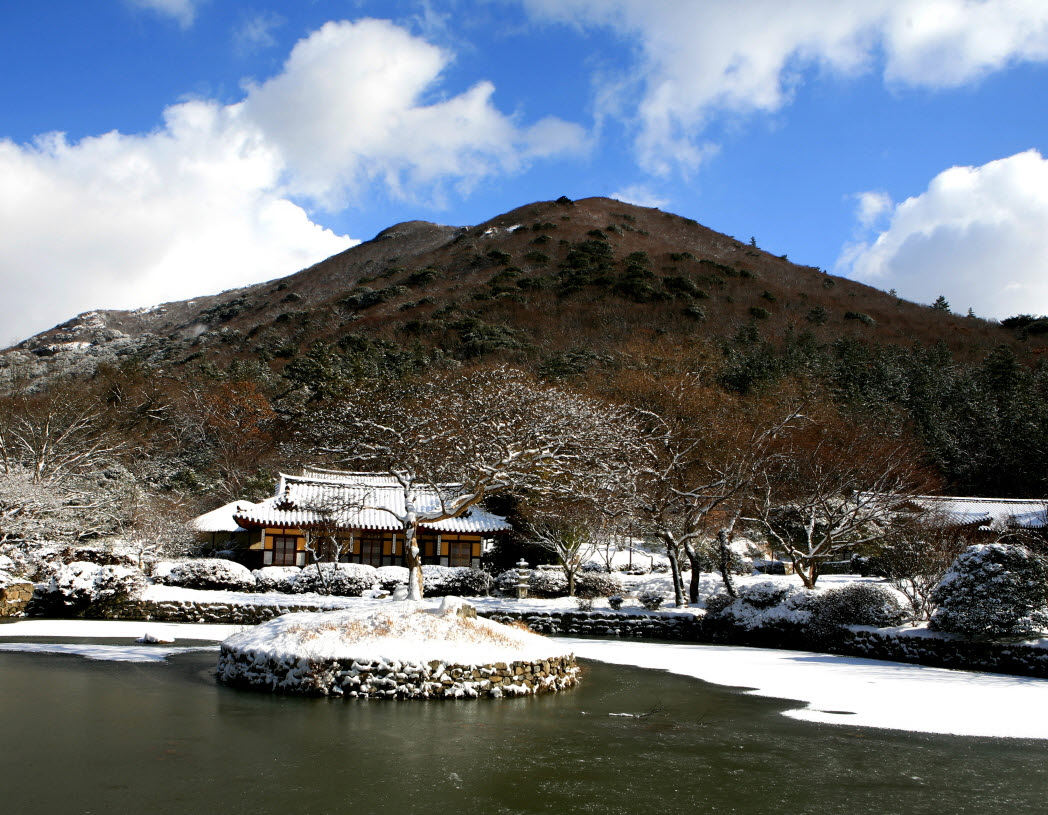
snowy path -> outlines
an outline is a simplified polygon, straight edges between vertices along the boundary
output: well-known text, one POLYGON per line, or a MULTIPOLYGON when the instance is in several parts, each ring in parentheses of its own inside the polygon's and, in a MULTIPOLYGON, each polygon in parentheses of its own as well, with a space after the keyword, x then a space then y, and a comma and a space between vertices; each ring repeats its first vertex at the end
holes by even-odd
MULTIPOLYGON (((721 685, 746 688, 759 695, 805 702, 808 707, 786 711, 784 715, 806 721, 955 735, 1048 739, 1048 680, 942 669, 815 653, 723 646, 557 638, 581 658, 653 669, 661 669, 721 685)), ((147 634, 163 639, 220 641, 243 628, 239 626, 116 621, 51 620, 26 620, 0 625, 0 643, 13 637, 56 638, 127 638, 128 646, 54 646, 49 650, 107 659, 122 654, 151 659, 172 648, 136 645, 132 641, 147 634)), ((5 643, 0 650, 44 650, 41 644, 5 643)))

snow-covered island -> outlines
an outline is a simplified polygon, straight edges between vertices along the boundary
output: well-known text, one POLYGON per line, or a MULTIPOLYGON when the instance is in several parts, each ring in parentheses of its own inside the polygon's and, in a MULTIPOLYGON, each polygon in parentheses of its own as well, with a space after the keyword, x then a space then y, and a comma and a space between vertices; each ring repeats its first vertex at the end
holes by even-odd
POLYGON ((230 685, 263 689, 281 693, 393 699, 414 698, 428 699, 521 696, 567 689, 578 683, 580 669, 566 646, 522 628, 477 617, 474 607, 456 598, 447 598, 438 606, 409 602, 392 602, 378 610, 288 614, 235 635, 222 642, 217 672, 218 680, 230 685))

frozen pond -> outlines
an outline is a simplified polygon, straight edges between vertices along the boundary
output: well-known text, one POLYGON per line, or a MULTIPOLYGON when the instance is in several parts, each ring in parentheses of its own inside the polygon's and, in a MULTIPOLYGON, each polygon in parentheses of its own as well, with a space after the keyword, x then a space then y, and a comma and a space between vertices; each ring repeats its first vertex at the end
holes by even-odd
POLYGON ((683 676, 589 662, 584 685, 569 693, 524 699, 393 703, 271 697, 217 686, 211 674, 217 652, 175 652, 165 661, 140 663, 92 661, 76 655, 0 652, 0 723, 5 810, 36 815, 117 812, 186 813, 525 813, 536 812, 649 813, 682 812, 751 813, 992 813, 1043 812, 1048 783, 1045 741, 938 736, 799 721, 780 714, 797 704, 748 695, 683 676))

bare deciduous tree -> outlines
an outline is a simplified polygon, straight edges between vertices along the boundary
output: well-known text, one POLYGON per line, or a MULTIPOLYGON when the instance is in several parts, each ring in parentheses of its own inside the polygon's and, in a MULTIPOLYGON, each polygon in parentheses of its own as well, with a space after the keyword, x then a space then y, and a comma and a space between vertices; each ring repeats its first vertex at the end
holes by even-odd
POLYGON ((974 542, 967 528, 947 523, 945 518, 935 513, 928 513, 920 515, 895 516, 887 533, 879 544, 879 552, 873 561, 878 571, 886 577, 893 587, 907 598, 915 620, 928 620, 932 612, 931 593, 959 554, 974 542))
POLYGON ((160 495, 134 490, 125 527, 121 532, 121 536, 137 558, 139 569, 144 569, 147 561, 184 556, 192 552, 197 546, 195 535, 189 524, 193 512, 175 496, 160 495))
POLYGON ((697 601, 703 557, 701 544, 712 544, 718 551, 717 561, 727 590, 734 593, 729 566, 731 540, 757 475, 771 454, 778 437, 791 430, 801 419, 800 407, 789 399, 745 404, 703 383, 701 376, 693 373, 672 379, 641 417, 646 429, 641 456, 634 460, 634 476, 630 488, 634 514, 649 534, 663 542, 670 563, 677 606, 684 605, 684 590, 679 565, 683 555, 691 564, 690 602, 697 601))
POLYGON ((780 438, 773 453, 759 471, 751 518, 777 547, 785 551, 805 586, 812 589, 818 579, 820 565, 839 556, 841 552, 881 538, 888 527, 892 509, 907 497, 928 490, 929 480, 912 445, 902 439, 885 437, 833 414, 822 418, 812 418, 802 427, 780 438))
MULTIPOLYGON (((576 577, 582 566, 602 552, 608 553, 612 541, 618 536, 614 515, 595 502, 578 497, 558 497, 528 506, 525 512, 525 526, 523 531, 535 545, 555 555, 567 580, 569 596, 574 596, 576 577)), ((610 555, 606 562, 610 572, 610 555)))
POLYGON ((306 424, 307 448, 331 454, 339 464, 388 473, 402 489, 405 509, 401 512, 382 505, 373 508, 392 514, 404 534, 406 563, 410 571, 409 599, 422 598, 421 562, 417 534, 419 526, 461 516, 488 496, 517 488, 541 494, 604 483, 620 449, 615 440, 631 422, 625 410, 563 389, 538 385, 514 369, 500 367, 456 377, 431 378, 420 382, 381 386, 357 393, 331 409, 316 412, 306 424))

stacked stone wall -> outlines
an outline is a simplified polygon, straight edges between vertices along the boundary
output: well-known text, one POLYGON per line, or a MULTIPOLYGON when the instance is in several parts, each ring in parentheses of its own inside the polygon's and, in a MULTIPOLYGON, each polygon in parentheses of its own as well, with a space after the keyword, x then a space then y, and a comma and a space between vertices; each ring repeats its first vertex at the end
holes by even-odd
MULTIPOLYGON (((707 624, 702 616, 657 612, 646 614, 619 614, 600 611, 545 611, 525 612, 494 609, 477 611, 482 616, 504 623, 518 622, 541 634, 692 642, 816 651, 958 669, 988 671, 1048 678, 1048 649, 1021 642, 970 641, 959 637, 937 638, 910 636, 898 631, 870 629, 844 629, 828 634, 814 635, 803 627, 748 630, 741 627, 707 624)), ((138 600, 102 607, 90 607, 81 615, 87 617, 174 622, 256 625, 289 612, 314 612, 328 609, 307 605, 245 605, 180 601, 158 601, 138 600)), ((0 616, 15 616, 24 612, 27 601, 24 588, 11 593, 11 585, 0 589, 0 616)))
POLYGON ((425 663, 375 661, 366 659, 325 660, 257 653, 251 650, 242 651, 222 645, 217 670, 218 679, 228 685, 289 694, 385 699, 441 699, 522 696, 566 690, 577 685, 580 671, 572 655, 557 657, 534 662, 495 663, 490 665, 468 666, 433 661, 425 663))
POLYGON ((124 602, 111 609, 88 608, 84 614, 85 618, 97 616, 109 619, 126 619, 171 622, 255 625, 291 612, 314 612, 328 609, 307 605, 242 605, 227 603, 209 603, 190 601, 161 601, 137 600, 124 602))
POLYGON ((25 615, 33 596, 34 588, 33 584, 28 581, 15 581, 0 583, 0 617, 21 617, 25 615))
POLYGON ((992 672, 1048 678, 1048 649, 1022 642, 976 641, 959 638, 936 638, 907 636, 884 631, 859 629, 842 631, 839 642, 828 644, 827 651, 848 655, 956 669, 992 672))
POLYGON ((699 641, 701 632, 701 618, 692 615, 656 614, 644 615, 573 611, 539 612, 524 612, 497 610, 490 612, 477 612, 484 616, 501 623, 519 622, 538 633, 549 635, 568 635, 666 640, 699 641))

